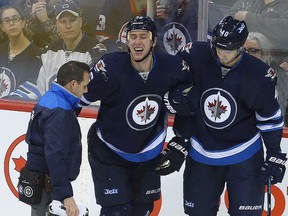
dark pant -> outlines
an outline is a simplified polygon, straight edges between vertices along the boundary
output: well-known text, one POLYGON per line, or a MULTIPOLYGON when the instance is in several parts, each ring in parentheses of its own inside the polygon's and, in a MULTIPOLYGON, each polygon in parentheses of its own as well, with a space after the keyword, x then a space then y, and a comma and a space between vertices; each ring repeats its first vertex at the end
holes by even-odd
POLYGON ((31 216, 45 216, 45 212, 47 211, 48 207, 48 205, 52 202, 51 197, 51 192, 46 192, 45 187, 42 192, 41 202, 38 204, 32 204, 31 207, 31 216))
POLYGON ((226 183, 229 199, 229 214, 235 216, 261 216, 263 209, 265 186, 261 180, 259 173, 263 160, 263 150, 260 150, 251 158, 241 163, 232 165, 222 166, 213 166, 199 163, 193 160, 189 157, 186 162, 186 167, 184 173, 184 206, 186 214, 196 216, 214 216, 218 213, 220 197, 226 183))
POLYGON ((88 158, 92 173, 97 203, 103 206, 112 206, 135 202, 140 203, 150 203, 160 198, 160 176, 156 173, 155 168, 156 159, 143 162, 131 162, 126 160, 114 152, 104 143, 98 138, 94 125, 93 125, 88 133, 88 158))

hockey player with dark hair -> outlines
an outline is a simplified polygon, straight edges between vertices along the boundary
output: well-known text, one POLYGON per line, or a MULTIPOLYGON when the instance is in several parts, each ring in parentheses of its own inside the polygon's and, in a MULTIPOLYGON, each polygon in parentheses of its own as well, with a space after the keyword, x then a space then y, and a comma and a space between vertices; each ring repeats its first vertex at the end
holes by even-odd
MULTIPOLYGON (((270 177, 273 185, 282 181, 285 171, 286 154, 281 152, 280 143, 282 136, 283 119, 277 99, 276 84, 276 73, 267 65, 260 60, 244 52, 242 47, 248 35, 248 30, 245 22, 236 20, 229 16, 221 20, 213 30, 211 42, 198 42, 187 44, 179 54, 188 64, 198 91, 199 99, 195 117, 187 118, 176 116, 173 129, 178 134, 190 140, 191 144, 187 158, 184 174, 184 208, 187 215, 208 216, 217 215, 220 197, 226 183, 229 199, 229 214, 235 216, 262 216, 265 187, 270 177), (266 148, 266 160, 264 160, 264 153, 263 142, 266 148)), ((158 165, 158 173, 167 174, 169 167, 158 165)))
MULTIPOLYGON (((192 78, 186 63, 181 58, 165 54, 157 54, 153 52, 157 39, 157 28, 151 18, 144 16, 138 16, 129 21, 127 28, 128 52, 117 52, 104 55, 91 69, 91 80, 88 86, 88 93, 84 95, 82 102, 85 106, 97 100, 101 100, 101 104, 96 122, 91 127, 88 133, 88 157, 92 172, 97 204, 101 205, 101 216, 149 216, 153 209, 154 202, 160 198, 161 191, 160 182, 160 175, 156 173, 155 166, 165 143, 167 124, 167 111, 181 115, 192 115, 195 109, 190 103, 196 96, 196 90, 192 86, 192 78)), ((176 151, 175 149, 175 154, 182 154, 176 151)))

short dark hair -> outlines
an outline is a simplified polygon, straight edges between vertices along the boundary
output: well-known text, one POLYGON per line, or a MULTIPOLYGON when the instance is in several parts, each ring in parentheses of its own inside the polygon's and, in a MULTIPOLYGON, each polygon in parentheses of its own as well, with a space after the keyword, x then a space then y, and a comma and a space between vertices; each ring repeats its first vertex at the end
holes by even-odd
POLYGON ((82 62, 74 61, 70 61, 62 65, 58 71, 57 76, 57 83, 62 86, 64 86, 70 82, 70 81, 75 80, 78 82, 76 83, 81 83, 83 80, 83 76, 85 72, 90 73, 90 68, 88 64, 82 62))

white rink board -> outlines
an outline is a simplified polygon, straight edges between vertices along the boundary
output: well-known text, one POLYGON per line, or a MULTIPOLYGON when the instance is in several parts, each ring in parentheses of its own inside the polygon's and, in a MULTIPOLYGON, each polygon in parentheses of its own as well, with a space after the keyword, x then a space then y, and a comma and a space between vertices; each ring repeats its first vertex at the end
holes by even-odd
MULTIPOLYGON (((0 155, 1 162, 0 171, 1 172, 0 179, 1 188, 0 189, 0 203, 1 215, 13 215, 30 216, 30 208, 29 206, 18 201, 16 195, 16 189, 19 173, 19 169, 26 159, 27 145, 25 141, 23 141, 29 119, 30 113, 14 111, 0 110, 0 116, 1 120, 0 129, 0 142, 1 146, 0 155)), ((77 202, 88 206, 90 212, 90 216, 98 216, 100 208, 95 202, 93 185, 87 158, 87 152, 86 137, 89 127, 94 121, 93 119, 79 118, 79 121, 82 129, 83 145, 83 160, 80 174, 78 178, 73 184, 75 198, 77 202)), ((179 173, 174 173, 168 176, 162 177, 162 205, 159 216, 185 216, 182 205, 182 182, 183 166, 179 173)), ((272 200, 273 216, 288 215, 287 199, 288 177, 288 173, 282 183, 272 187, 272 191, 273 195, 272 200)), ((226 208, 224 204, 224 198, 222 198, 219 216, 228 216, 226 208)), ((284 152, 288 152, 288 139, 284 138, 282 142, 282 147, 284 152)), ((173 136, 171 128, 169 128, 167 140, 168 140, 173 136)))

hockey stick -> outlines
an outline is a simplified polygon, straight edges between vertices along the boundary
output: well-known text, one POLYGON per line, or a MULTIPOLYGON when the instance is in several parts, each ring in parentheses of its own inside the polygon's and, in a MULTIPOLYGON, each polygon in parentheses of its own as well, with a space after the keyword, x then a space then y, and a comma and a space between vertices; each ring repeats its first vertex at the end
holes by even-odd
POLYGON ((267 216, 272 216, 271 211, 271 177, 270 175, 268 179, 267 192, 267 216))

